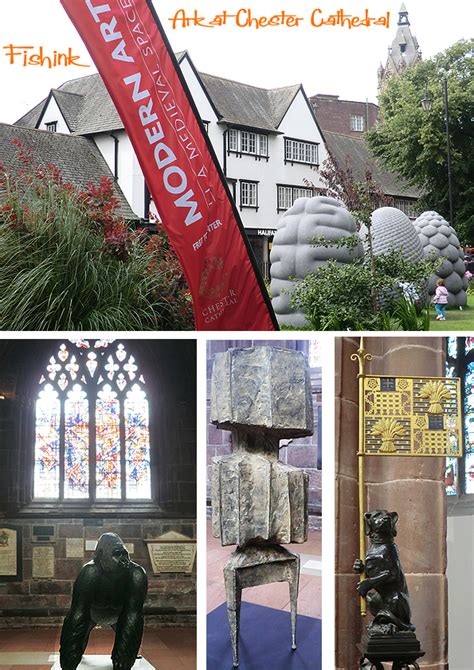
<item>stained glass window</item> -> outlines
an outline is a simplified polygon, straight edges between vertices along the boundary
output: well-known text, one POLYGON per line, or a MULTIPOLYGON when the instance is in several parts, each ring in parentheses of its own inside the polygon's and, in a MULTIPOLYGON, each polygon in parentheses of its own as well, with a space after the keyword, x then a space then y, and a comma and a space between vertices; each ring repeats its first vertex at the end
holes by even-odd
POLYGON ((455 359, 457 355, 457 338, 455 337, 448 337, 447 349, 448 351, 448 356, 455 359))
POLYGON ((64 495, 65 499, 76 498, 87 498, 89 491, 89 412, 87 394, 78 383, 67 393, 64 403, 64 425, 65 459, 64 468, 65 472, 64 481, 64 495))
POLYGON ((474 337, 448 337, 447 356, 446 367, 447 375, 461 377, 462 381, 462 399, 464 443, 464 457, 460 459, 447 459, 445 480, 447 495, 474 494, 474 337))
POLYGON ((125 456, 126 464, 126 488, 127 498, 145 498, 150 496, 151 483, 150 478, 150 454, 148 436, 148 403, 145 395, 138 384, 134 384, 125 399, 125 434, 126 452, 125 456))
POLYGON ((35 499, 99 501, 128 499, 143 500, 151 498, 151 482, 148 403, 145 381, 135 357, 129 354, 125 344, 107 340, 75 340, 62 343, 49 358, 39 380, 36 404, 34 491, 35 499))
POLYGON ((121 497, 121 465, 120 461, 121 453, 120 428, 120 404, 116 393, 109 384, 105 384, 99 393, 96 403, 96 489, 98 498, 116 499, 121 497))
POLYGON ((458 467, 457 458, 449 458, 449 456, 446 460, 445 482, 446 490, 447 495, 457 495, 458 479, 458 467))
POLYGON ((39 497, 57 498, 59 494, 60 450, 60 403, 57 392, 51 384, 46 384, 39 393, 36 402, 35 465, 34 486, 35 493, 39 497))

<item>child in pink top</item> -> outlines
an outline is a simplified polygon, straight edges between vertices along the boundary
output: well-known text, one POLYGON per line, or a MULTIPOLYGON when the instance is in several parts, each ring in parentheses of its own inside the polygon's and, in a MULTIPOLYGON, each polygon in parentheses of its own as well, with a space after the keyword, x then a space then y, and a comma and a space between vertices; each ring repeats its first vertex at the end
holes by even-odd
POLYGON ((438 279, 437 283, 437 287, 435 293, 435 307, 437 315, 436 318, 438 320, 446 320, 446 306, 448 302, 448 291, 445 286, 445 283, 443 279, 438 279))

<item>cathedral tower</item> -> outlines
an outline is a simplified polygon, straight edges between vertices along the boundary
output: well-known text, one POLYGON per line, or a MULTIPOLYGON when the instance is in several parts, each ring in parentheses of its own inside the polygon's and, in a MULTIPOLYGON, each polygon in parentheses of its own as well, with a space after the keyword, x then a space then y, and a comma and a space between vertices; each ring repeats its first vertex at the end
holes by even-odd
POLYGON ((378 70, 378 87, 379 93, 390 76, 403 74, 404 70, 418 63, 422 58, 420 49, 416 38, 411 32, 408 12, 404 3, 400 8, 397 26, 397 31, 391 45, 388 49, 388 55, 385 68, 381 63, 378 70))

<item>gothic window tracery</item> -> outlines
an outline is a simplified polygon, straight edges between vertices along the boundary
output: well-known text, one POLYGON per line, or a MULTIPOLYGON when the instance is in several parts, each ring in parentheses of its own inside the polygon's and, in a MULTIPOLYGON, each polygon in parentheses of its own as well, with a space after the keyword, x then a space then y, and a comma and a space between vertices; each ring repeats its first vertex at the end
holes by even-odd
POLYGON ((38 383, 35 405, 34 498, 61 501, 86 501, 151 500, 149 409, 145 380, 133 355, 128 352, 125 344, 112 340, 75 340, 63 342, 50 358, 38 383))

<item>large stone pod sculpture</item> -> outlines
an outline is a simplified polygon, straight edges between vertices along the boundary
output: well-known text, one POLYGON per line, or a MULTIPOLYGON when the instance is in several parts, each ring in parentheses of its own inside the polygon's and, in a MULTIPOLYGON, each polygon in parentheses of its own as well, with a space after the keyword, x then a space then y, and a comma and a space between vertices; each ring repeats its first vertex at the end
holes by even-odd
POLYGON ((428 285, 429 295, 434 295, 438 278, 444 279, 448 294, 448 304, 453 307, 464 307, 467 303, 467 292, 468 281, 465 276, 464 253, 454 230, 442 216, 433 211, 423 212, 415 221, 414 226, 422 245, 425 257, 436 254, 444 260, 436 273, 431 276, 428 285))
MULTIPOLYGON (((423 259, 423 247, 412 222, 401 210, 393 207, 383 207, 374 211, 371 216, 371 228, 372 248, 375 255, 380 255, 387 254, 394 250, 401 251, 406 258, 415 261, 423 259)), ((363 242, 366 254, 369 248, 367 227, 363 225, 360 230, 360 235, 363 242)))
POLYGON ((295 281, 300 280, 330 259, 334 259, 341 263, 348 263, 363 256, 363 247, 361 243, 353 249, 335 246, 313 246, 312 241, 315 237, 323 237, 331 241, 340 240, 357 234, 357 226, 351 215, 339 201, 327 196, 318 196, 313 198, 301 198, 281 217, 274 238, 270 256, 271 266, 271 280, 270 289, 273 307, 279 323, 299 327, 310 325, 304 315, 290 306, 290 294, 295 285, 295 281))

